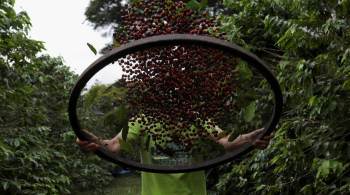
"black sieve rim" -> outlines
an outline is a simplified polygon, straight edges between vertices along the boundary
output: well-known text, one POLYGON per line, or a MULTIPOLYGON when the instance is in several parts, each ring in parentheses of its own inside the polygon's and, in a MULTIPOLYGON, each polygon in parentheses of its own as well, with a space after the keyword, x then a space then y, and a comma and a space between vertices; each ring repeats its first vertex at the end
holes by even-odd
MULTIPOLYGON (((274 106, 272 115, 259 138, 272 133, 274 130, 281 116, 283 107, 283 97, 279 83, 271 71, 262 60, 255 55, 234 44, 215 38, 205 36, 186 34, 172 34, 168 35, 164 35, 154 36, 138 40, 132 42, 113 49, 108 53, 98 59, 94 62, 81 74, 71 92, 69 103, 68 111, 70 123, 77 137, 82 140, 89 140, 89 136, 82 130, 77 115, 77 103, 81 93, 87 83, 95 74, 106 66, 124 56, 135 52, 141 50, 157 46, 165 46, 171 44, 195 44, 214 48, 234 54, 247 62, 251 66, 258 70, 265 78, 268 82, 274 94, 274 106)), ((139 163, 114 155, 110 152, 103 148, 101 148, 95 152, 98 156, 105 160, 138 170, 142 171, 160 173, 171 173, 188 172, 207 169, 233 160, 241 156, 254 149, 254 147, 250 144, 246 144, 241 147, 220 157, 196 164, 185 166, 172 167, 168 166, 158 166, 139 163)))

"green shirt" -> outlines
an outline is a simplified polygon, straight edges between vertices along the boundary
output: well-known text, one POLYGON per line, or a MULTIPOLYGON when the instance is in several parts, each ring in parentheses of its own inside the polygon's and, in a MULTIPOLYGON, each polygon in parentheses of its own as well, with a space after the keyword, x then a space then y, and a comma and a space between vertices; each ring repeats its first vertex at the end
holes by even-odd
MULTIPOLYGON (((206 195, 206 184, 205 175, 204 171, 197 171, 195 172, 186 173, 164 174, 156 173, 142 172, 141 175, 142 195, 206 195)), ((139 134, 140 126, 136 124, 136 125, 129 127, 128 140, 132 140, 136 139, 139 134)), ((151 155, 150 152, 142 151, 142 156, 146 157, 151 155)))

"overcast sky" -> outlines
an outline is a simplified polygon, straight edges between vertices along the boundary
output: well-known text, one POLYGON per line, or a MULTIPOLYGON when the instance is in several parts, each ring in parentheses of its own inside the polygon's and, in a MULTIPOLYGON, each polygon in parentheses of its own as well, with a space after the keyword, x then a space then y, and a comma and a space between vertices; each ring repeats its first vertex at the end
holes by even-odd
MULTIPOLYGON (((62 56, 66 65, 70 66, 73 71, 79 74, 89 65, 99 57, 98 55, 94 55, 88 47, 87 42, 91 43, 97 50, 102 49, 107 43, 111 42, 111 37, 102 37, 101 34, 105 31, 95 31, 85 18, 84 12, 89 3, 90 0, 16 0, 16 5, 15 7, 17 11, 26 11, 31 19, 32 24, 32 28, 30 33, 30 37, 37 40, 44 41, 47 52, 52 56, 62 56)), ((105 80, 109 80, 107 73, 99 73, 102 77, 92 79, 105 80)), ((108 73, 112 71, 104 71, 108 73)))

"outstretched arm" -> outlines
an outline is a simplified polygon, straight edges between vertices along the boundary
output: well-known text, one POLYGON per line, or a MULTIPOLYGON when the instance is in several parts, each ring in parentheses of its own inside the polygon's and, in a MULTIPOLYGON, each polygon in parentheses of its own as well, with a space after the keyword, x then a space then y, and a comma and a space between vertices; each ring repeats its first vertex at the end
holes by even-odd
MULTIPOLYGON (((246 134, 243 134, 239 136, 234 140, 230 142, 229 139, 229 135, 226 136, 218 139, 217 142, 218 143, 222 145, 227 151, 231 151, 245 144, 249 143, 255 146, 256 148, 261 149, 265 149, 269 144, 269 142, 272 137, 272 135, 266 136, 260 139, 257 139, 260 134, 261 133, 262 133, 264 129, 262 128, 261 128, 246 134)), ((216 130, 220 132, 222 132, 222 130, 217 127, 216 130)))
POLYGON ((99 149, 102 145, 107 148, 110 152, 117 153, 119 153, 121 147, 120 146, 120 141, 118 140, 122 139, 122 137, 120 133, 113 138, 108 140, 106 140, 97 141, 97 139, 94 140, 96 141, 83 141, 77 138, 76 141, 76 142, 80 147, 82 150, 90 152, 94 152, 99 149))

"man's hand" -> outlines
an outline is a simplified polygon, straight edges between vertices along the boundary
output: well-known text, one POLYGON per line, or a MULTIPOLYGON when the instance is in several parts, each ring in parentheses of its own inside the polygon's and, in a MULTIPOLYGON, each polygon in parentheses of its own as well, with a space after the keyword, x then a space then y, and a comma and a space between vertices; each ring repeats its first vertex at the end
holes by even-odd
MULTIPOLYGON (((227 151, 231 151, 242 146, 243 145, 249 143, 259 149, 264 149, 269 145, 270 139, 274 136, 272 135, 264 136, 263 138, 259 139, 257 139, 264 129, 262 128, 260 129, 258 129, 246 134, 243 134, 239 136, 234 140, 230 142, 229 139, 230 135, 225 136, 216 140, 218 144, 221 144, 227 151)), ((216 127, 216 130, 220 132, 223 132, 220 128, 216 127)))
POLYGON ((83 141, 78 138, 77 137, 76 142, 80 147, 83 151, 88 152, 94 152, 96 151, 103 146, 106 149, 113 153, 118 153, 120 150, 120 145, 119 140, 123 138, 120 137, 122 137, 121 133, 120 133, 113 138, 109 140, 104 140, 100 139, 88 131, 86 130, 82 130, 85 131, 90 136, 92 141, 83 141))
POLYGON ((87 141, 83 141, 78 138, 77 137, 76 142, 83 151, 88 152, 94 152, 98 150, 101 146, 101 145, 91 142, 87 141))
POLYGON ((259 139, 257 139, 259 135, 263 132, 264 129, 262 128, 260 129, 258 129, 249 133, 245 134, 242 135, 242 139, 246 140, 250 143, 254 145, 256 148, 260 149, 264 149, 268 146, 270 141, 273 136, 274 135, 268 135, 263 137, 259 139))
POLYGON ((103 143, 104 145, 106 141, 102 140, 92 133, 86 129, 82 129, 82 130, 86 135, 90 141, 83 141, 78 138, 77 137, 76 142, 80 147, 83 151, 88 152, 94 152, 100 148, 103 143))

